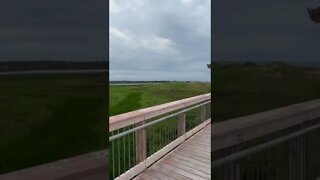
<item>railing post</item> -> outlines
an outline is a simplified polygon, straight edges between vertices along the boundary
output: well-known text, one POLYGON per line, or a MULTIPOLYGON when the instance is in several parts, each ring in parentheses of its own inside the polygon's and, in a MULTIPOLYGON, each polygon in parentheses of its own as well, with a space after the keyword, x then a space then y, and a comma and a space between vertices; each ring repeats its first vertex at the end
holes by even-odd
POLYGON ((200 116, 201 122, 205 122, 206 118, 206 105, 202 105, 201 108, 200 112, 201 110, 201 115, 200 116))
POLYGON ((184 113, 180 114, 178 116, 178 137, 179 137, 184 134, 185 134, 186 128, 186 114, 184 113))
MULTIPOLYGON (((136 140, 136 162, 139 163, 143 161, 147 158, 147 133, 145 128, 142 129, 137 131, 135 136, 136 140)), ((145 123, 144 121, 142 122, 137 124, 137 126, 140 126, 144 124, 145 123)))

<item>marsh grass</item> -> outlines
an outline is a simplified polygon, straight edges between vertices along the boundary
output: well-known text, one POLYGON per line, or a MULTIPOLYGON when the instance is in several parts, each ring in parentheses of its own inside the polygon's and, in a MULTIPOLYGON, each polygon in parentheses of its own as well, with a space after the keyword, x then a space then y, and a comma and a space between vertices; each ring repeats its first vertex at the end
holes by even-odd
MULTIPOLYGON (((203 94, 210 92, 210 85, 203 83, 183 83, 179 82, 177 83, 169 83, 138 86, 114 86, 110 87, 110 111, 111 115, 119 114, 139 109, 177 100, 203 94)), ((136 142, 134 133, 125 136, 117 140, 112 141, 109 145, 110 154, 109 173, 110 180, 123 173, 135 165, 135 148, 136 142)), ((177 117, 173 117, 147 128, 147 156, 150 156, 174 140, 178 137, 177 129, 178 125, 177 117)), ((186 113, 187 131, 199 124, 200 118, 199 108, 186 113)), ((148 123, 154 120, 176 112, 175 111, 147 120, 148 123)), ((108 134, 113 135, 129 129, 134 126, 127 128, 123 128, 114 132, 108 134)), ((207 115, 210 116, 210 111, 207 111, 207 115)))
POLYGON ((243 116, 277 108, 293 104, 320 98, 320 68, 294 66, 283 64, 278 65, 268 64, 263 65, 247 66, 232 64, 226 65, 216 64, 212 70, 213 72, 213 92, 212 96, 214 97, 213 109, 214 119, 215 122, 243 116))
MULTIPOLYGON (((214 99, 213 106, 213 120, 217 122, 256 113, 311 100, 320 98, 320 69, 313 67, 303 67, 284 64, 269 64, 248 66, 233 64, 224 65, 216 64, 213 69, 213 95, 214 99)), ((250 156, 241 160, 241 179, 256 179, 262 176, 268 176, 268 179, 289 179, 288 173, 289 171, 289 157, 288 155, 290 151, 288 142, 280 145, 272 147, 250 156)), ((285 134, 281 131, 255 140, 244 144, 240 147, 231 147, 224 155, 223 150, 212 153, 213 160, 232 153, 232 149, 238 152, 237 148, 244 149, 257 144, 291 133, 284 129, 285 134)), ((222 169, 216 168, 216 172, 215 176, 222 173, 222 169)), ((307 160, 310 164, 314 163, 311 158, 307 160)))
POLYGON ((0 173, 3 173, 57 160, 74 156, 93 151, 107 148, 105 128, 107 127, 107 109, 106 88, 105 84, 106 76, 105 72, 98 74, 40 75, 28 75, 0 76, 0 169, 0 173))

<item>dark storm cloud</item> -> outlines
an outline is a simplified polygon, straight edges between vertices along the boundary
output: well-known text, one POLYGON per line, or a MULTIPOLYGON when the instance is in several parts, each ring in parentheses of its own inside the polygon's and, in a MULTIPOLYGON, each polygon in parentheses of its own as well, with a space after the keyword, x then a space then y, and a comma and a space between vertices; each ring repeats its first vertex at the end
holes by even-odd
POLYGON ((298 0, 277 0, 263 1, 245 0, 241 1, 225 0, 223 1, 214 1, 213 6, 213 43, 215 48, 213 56, 216 61, 231 60, 273 61, 278 60, 293 62, 304 61, 310 61, 319 60, 320 56, 319 50, 320 44, 320 26, 312 22, 309 18, 305 7, 311 7, 320 6, 320 3, 315 0, 304 1, 298 0))
POLYGON ((93 60, 107 60, 107 55, 106 51, 107 45, 107 2, 103 0, 94 0, 90 1, 82 0, 68 0, 64 1, 60 0, 53 1, 31 0, 26 1, 2 1, 0 15, 0 47, 1 51, 0 56, 0 61, 15 60, 37 60, 41 59, 60 60, 88 61, 93 60))

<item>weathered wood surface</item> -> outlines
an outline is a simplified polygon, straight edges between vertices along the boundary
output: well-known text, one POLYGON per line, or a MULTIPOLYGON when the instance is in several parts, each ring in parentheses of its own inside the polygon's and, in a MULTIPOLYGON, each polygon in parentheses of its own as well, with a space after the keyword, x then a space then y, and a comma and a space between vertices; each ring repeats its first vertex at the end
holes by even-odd
MULTIPOLYGON (((176 148, 181 144, 186 141, 191 137, 198 133, 198 132, 202 130, 203 131, 203 135, 201 136, 197 136, 196 140, 205 138, 210 141, 210 136, 208 135, 210 128, 209 129, 205 129, 211 122, 211 118, 208 119, 208 120, 202 123, 194 128, 190 130, 186 133, 173 141, 155 153, 153 154, 145 160, 132 168, 115 179, 120 180, 124 180, 131 179, 142 172, 146 169, 152 165, 157 161, 166 155, 175 148, 176 148)), ((207 155, 200 152, 199 151, 198 155, 207 158, 207 155)), ((187 148, 188 153, 193 153, 193 150, 188 150, 187 148)))
POLYGON ((90 179, 103 180, 108 179, 108 150, 104 150, 102 151, 94 152, 58 161, 37 166, 0 175, 0 180, 42 180, 47 179, 45 180, 58 179, 74 179, 85 180, 90 179))
POLYGON ((159 105, 130 112, 110 117, 109 120, 109 132, 134 124, 141 122, 147 119, 150 119, 157 116, 170 112, 183 108, 194 105, 201 102, 204 102, 211 99, 211 93, 201 95, 197 96, 176 101, 171 102, 159 105))
POLYGON ((195 179, 199 180, 204 179, 211 179, 211 124, 208 125, 180 145, 157 162, 152 165, 137 176, 135 179, 195 179))
POLYGON ((251 115, 241 117, 217 123, 213 123, 212 128, 212 137, 214 141, 212 148, 213 151, 239 144, 259 137, 265 135, 269 134, 273 132, 309 121, 314 120, 320 117, 320 99, 311 101, 292 105, 280 108, 251 115))

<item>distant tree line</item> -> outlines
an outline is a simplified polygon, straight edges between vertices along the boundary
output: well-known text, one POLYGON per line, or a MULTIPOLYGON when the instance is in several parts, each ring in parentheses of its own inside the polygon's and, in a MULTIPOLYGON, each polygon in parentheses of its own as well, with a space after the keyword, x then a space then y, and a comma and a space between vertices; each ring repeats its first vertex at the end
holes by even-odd
POLYGON ((121 81, 109 81, 110 84, 122 84, 137 83, 160 83, 173 82, 171 81, 163 81, 165 80, 161 81, 128 81, 125 80, 121 81))
POLYGON ((5 62, 0 62, 0 72, 18 71, 31 70, 64 70, 87 69, 85 70, 92 69, 107 69, 108 67, 108 62, 106 61, 79 62, 63 61, 7 61, 5 62))
POLYGON ((318 61, 280 61, 239 61, 232 61, 225 60, 223 61, 217 61, 213 63, 213 67, 215 67, 217 65, 237 66, 242 66, 246 67, 255 66, 270 66, 274 67, 291 66, 307 66, 320 67, 320 62, 318 61))

